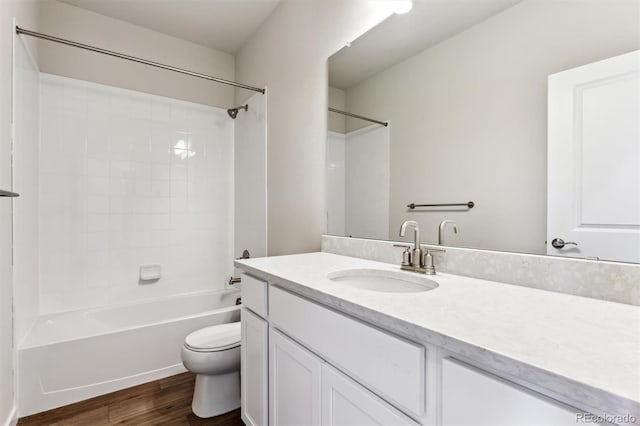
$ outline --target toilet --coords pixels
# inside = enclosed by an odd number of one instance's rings
[[[240,350],[241,328],[240,322],[235,322],[207,327],[196,331],[187,336],[182,350],[182,360],[185,367],[197,375],[192,404],[192,410],[195,415],[202,418],[212,417],[232,411],[240,407]]]

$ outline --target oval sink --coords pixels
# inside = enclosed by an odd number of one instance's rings
[[[437,288],[439,283],[420,275],[389,270],[366,268],[359,268],[355,269],[348,269],[331,272],[327,276],[330,280],[344,284],[359,289],[379,292],[392,293],[415,293],[428,291]]]

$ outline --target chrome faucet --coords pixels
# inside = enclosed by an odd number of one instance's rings
[[[436,271],[433,258],[432,253],[439,252],[444,253],[446,250],[426,247],[423,251],[420,242],[420,232],[419,227],[416,221],[405,221],[400,228],[400,236],[405,237],[407,227],[414,227],[414,241],[413,250],[409,251],[412,247],[406,244],[394,244],[395,247],[400,247],[405,249],[402,255],[401,269],[422,273],[429,275],[435,275]]]
[[[406,270],[410,270],[418,272],[424,272],[422,251],[420,245],[420,232],[418,224],[416,221],[405,221],[401,226],[399,234],[401,238],[405,236],[407,227],[414,227],[414,245],[410,255],[407,260],[403,254],[403,261],[401,268]],[[406,249],[405,253],[408,251],[409,247],[405,245]]]
[[[438,233],[438,245],[443,245],[444,239],[444,234],[446,226],[450,224],[453,226],[453,230],[456,235],[458,232],[457,222],[452,220],[444,220],[439,224]]]

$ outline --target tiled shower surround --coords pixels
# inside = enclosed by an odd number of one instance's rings
[[[225,110],[42,73],[41,78],[41,128],[39,168],[40,314],[225,287],[224,279],[230,275],[233,243],[233,125]],[[153,283],[139,282],[139,267],[144,264],[162,264],[162,279]]]

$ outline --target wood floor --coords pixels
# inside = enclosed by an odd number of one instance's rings
[[[189,372],[126,389],[20,419],[17,426],[108,426],[112,425],[187,426],[245,426],[240,417],[240,409],[211,419],[200,419],[191,412],[191,405],[195,376]]]

